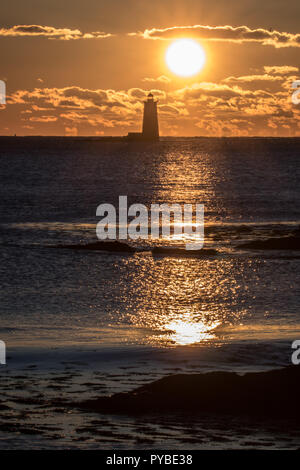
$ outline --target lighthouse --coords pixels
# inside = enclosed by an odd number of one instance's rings
[[[157,100],[154,100],[153,94],[150,92],[147,97],[147,99],[144,103],[143,127],[142,134],[144,140],[149,140],[154,141],[159,140],[158,118],[157,113]]]
[[[146,102],[144,100],[144,104],[143,123],[142,132],[129,132],[126,138],[127,140],[136,141],[134,140],[143,141],[147,141],[154,142],[159,140],[159,128],[158,123],[157,102],[154,98],[153,94],[150,92],[147,96]]]

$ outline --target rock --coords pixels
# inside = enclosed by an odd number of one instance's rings
[[[297,396],[295,395],[300,383],[300,367],[290,366],[285,368],[266,372],[248,373],[241,375],[231,372],[213,372],[187,375],[183,374],[168,376],[140,387],[130,392],[124,393],[118,393],[110,397],[106,397],[69,404],[71,406],[104,413],[132,415],[142,413],[190,412],[194,414],[200,413],[219,414],[223,413],[238,416],[242,414],[260,417],[268,417],[272,419],[291,417],[300,418],[300,410],[297,404]]]
[[[300,250],[300,236],[290,236],[286,237],[269,238],[264,240],[255,240],[239,245],[238,248],[246,249],[261,250]]]
[[[183,249],[185,248],[167,247],[156,247],[152,250],[152,254],[155,256],[159,256],[182,257],[204,257],[213,256],[217,254],[218,253],[216,250],[212,249],[189,250]]]

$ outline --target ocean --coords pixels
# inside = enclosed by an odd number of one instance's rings
[[[103,420],[100,434],[82,429],[87,417],[80,412],[66,413],[65,420],[50,407],[47,416],[42,419],[38,401],[32,405],[30,427],[26,419],[20,424],[19,414],[24,410],[24,398],[37,396],[61,398],[102,395],[131,390],[135,387],[169,374],[208,371],[262,371],[290,365],[292,352],[291,343],[300,337],[300,258],[298,249],[270,249],[269,240],[298,237],[300,224],[300,138],[206,138],[164,139],[154,144],[77,138],[4,138],[0,139],[0,275],[1,289],[0,312],[0,339],[6,342],[8,364],[0,367],[2,382],[1,400],[14,418],[0,425],[0,448],[49,448],[70,447],[95,448],[113,445],[117,448],[144,448],[161,445],[170,448],[190,446],[218,448],[225,443],[205,434],[196,442],[185,440],[176,423],[148,423],[149,432],[139,430],[147,426],[127,418]],[[217,251],[209,257],[154,255],[154,247],[183,247],[183,240],[173,237],[128,241],[137,250],[131,253],[66,249],[61,246],[96,243],[96,210],[99,204],[108,203],[118,207],[119,195],[127,195],[129,204],[204,204],[205,246]],[[240,427],[225,438],[227,448],[236,445]],[[268,441],[253,430],[253,438],[260,449]],[[277,439],[279,449],[295,445],[292,436],[288,442]],[[114,426],[119,429],[114,436],[108,434]],[[254,244],[264,240],[263,249]],[[66,377],[59,385],[57,377]],[[87,418],[96,421],[91,413]],[[15,425],[8,431],[8,423]],[[173,432],[165,432],[169,425]]]

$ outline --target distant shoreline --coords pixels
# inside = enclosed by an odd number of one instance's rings
[[[21,136],[13,135],[1,135],[0,140],[3,139],[15,140],[24,139],[54,139],[74,141],[90,141],[111,142],[134,143],[151,144],[168,141],[195,140],[253,140],[251,139],[263,140],[267,139],[272,140],[289,140],[300,139],[300,136],[285,136],[281,137],[275,136],[176,136],[161,136],[158,141],[134,140],[127,139],[127,136],[57,136],[53,135],[49,136],[43,135],[25,135]]]

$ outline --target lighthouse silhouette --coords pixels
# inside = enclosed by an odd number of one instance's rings
[[[147,99],[144,102],[143,125],[142,132],[129,132],[127,138],[128,140],[151,141],[159,141],[159,128],[158,123],[157,104],[157,100],[155,100],[153,95],[151,92],[147,95]]]
[[[154,141],[159,139],[158,119],[157,112],[157,102],[154,98],[152,93],[150,92],[148,95],[147,99],[144,103],[143,127],[142,134],[144,140],[152,140]]]

